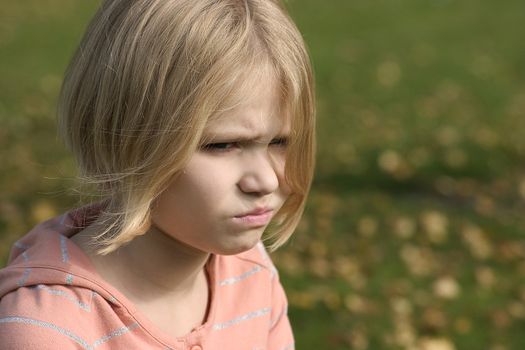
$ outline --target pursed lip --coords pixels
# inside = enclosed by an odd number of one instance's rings
[[[257,216],[265,214],[272,211],[272,209],[267,207],[260,207],[248,212],[235,216],[237,218],[239,218],[249,216]]]
[[[265,207],[263,208],[257,208],[248,212],[242,214],[233,218],[234,222],[238,223],[244,227],[249,227],[253,228],[266,226],[271,220],[273,216],[273,209]]]

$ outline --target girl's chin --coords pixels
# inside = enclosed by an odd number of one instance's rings
[[[260,234],[255,235],[255,234],[248,237],[243,237],[228,243],[220,247],[215,253],[221,255],[233,255],[242,253],[251,249],[255,247],[261,238]]]

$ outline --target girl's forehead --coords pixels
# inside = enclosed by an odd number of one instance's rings
[[[286,134],[290,132],[291,123],[290,122],[290,118],[284,115],[276,114],[265,115],[247,114],[235,114],[237,115],[225,116],[207,123],[204,132],[208,135],[232,135],[243,136],[256,138],[265,134]]]
[[[203,133],[208,136],[216,136],[246,139],[254,139],[270,137],[279,134],[288,134],[290,129],[290,117],[283,112],[279,105],[279,99],[266,93],[246,101],[227,111],[223,111],[216,116],[208,120]]]
[[[282,88],[280,78],[275,69],[268,63],[261,63],[245,71],[240,79],[235,83],[235,87],[227,97],[223,100],[219,109],[208,118],[204,131],[204,135],[209,135],[226,133],[254,138],[263,134],[289,134],[291,119],[284,106]]]
[[[248,115],[254,117],[266,118],[271,115],[282,115],[282,97],[280,85],[272,74],[254,74],[249,76],[244,81],[240,82],[227,98],[225,98],[218,110],[209,118],[208,123],[212,125],[216,123],[224,123],[231,119],[232,116]]]

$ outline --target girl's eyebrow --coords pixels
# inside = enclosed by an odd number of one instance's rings
[[[258,141],[267,138],[263,133],[256,132],[252,132],[246,129],[245,131],[237,130],[231,130],[233,131],[225,130],[220,130],[204,131],[204,139],[223,139],[227,140],[248,141]],[[289,130],[280,130],[271,138],[283,138],[291,136]]]

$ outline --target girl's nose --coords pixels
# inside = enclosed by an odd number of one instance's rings
[[[243,170],[242,175],[238,183],[238,186],[242,192],[249,194],[262,195],[270,194],[279,188],[279,183],[278,162],[274,159],[266,152],[263,153],[255,152],[246,156],[243,162]]]

